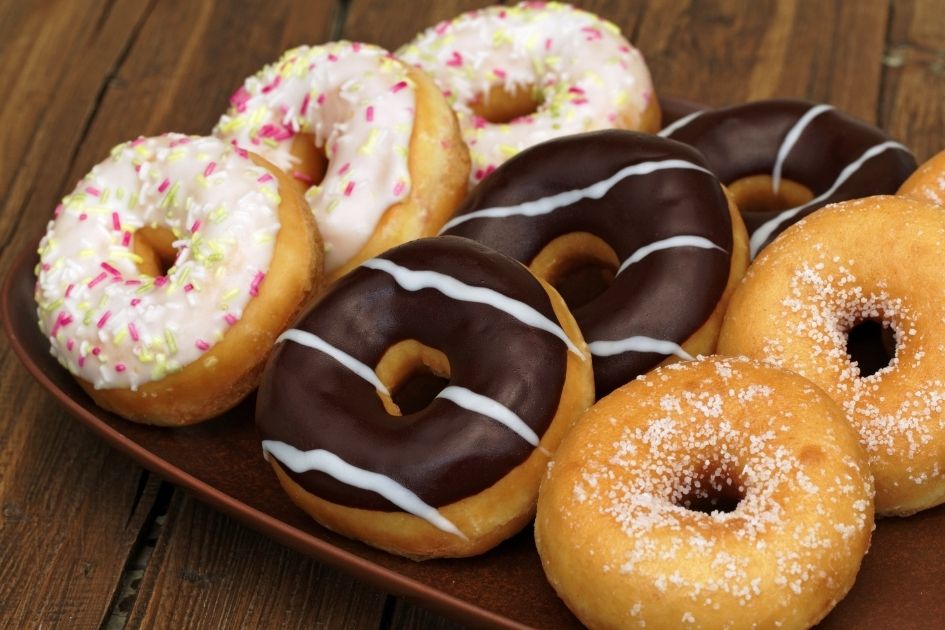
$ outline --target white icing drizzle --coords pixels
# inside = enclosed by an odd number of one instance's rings
[[[657,135],[664,138],[669,137],[678,130],[686,126],[687,125],[704,112],[701,111],[695,111],[677,120],[659,131]]]
[[[327,354],[372,385],[383,394],[390,395],[388,390],[371,368],[357,359],[325,341],[321,338],[309,332],[297,329],[288,329],[277,338],[277,342],[289,340]]]
[[[626,259],[617,271],[618,275],[628,267],[638,262],[653,252],[672,248],[683,247],[694,247],[704,249],[716,249],[723,252],[727,251],[710,240],[703,237],[694,235],[678,235],[658,241],[649,244],[636,250],[631,256]]]
[[[263,453],[269,453],[294,472],[301,473],[314,470],[325,473],[347,485],[375,492],[403,510],[425,520],[442,531],[455,535],[465,540],[468,538],[435,508],[427,504],[414,493],[387,476],[353,466],[331,452],[321,449],[302,451],[284,442],[272,440],[262,440]]]
[[[519,416],[510,409],[493,399],[481,395],[463,387],[451,386],[444,388],[436,397],[448,400],[460,407],[488,417],[504,425],[534,447],[539,447],[539,437]]]
[[[455,217],[441,229],[441,233],[470,220],[482,218],[503,218],[513,216],[540,216],[571,205],[583,199],[601,199],[617,184],[627,177],[650,174],[662,170],[678,169],[699,171],[714,177],[710,171],[694,163],[678,159],[669,159],[658,161],[648,161],[625,167],[610,177],[584,188],[567,191],[514,206],[488,208]]]
[[[809,110],[801,117],[797,121],[785,136],[778,151],[772,174],[772,188],[775,195],[779,193],[783,163],[803,132],[812,120],[819,115],[833,109],[831,105],[821,104],[813,107]]]
[[[597,341],[590,343],[588,347],[593,355],[602,357],[615,355],[627,352],[649,352],[667,355],[674,355],[685,360],[694,360],[694,358],[679,345],[671,341],[656,339],[644,336],[633,336],[622,340],[604,341]]]
[[[807,203],[784,211],[765,223],[755,230],[750,239],[750,249],[752,258],[755,257],[763,244],[777,228],[806,208],[819,203],[827,199],[836,192],[836,190],[869,160],[878,155],[888,150],[893,149],[908,151],[906,147],[896,141],[887,141],[872,147],[864,152],[857,160],[845,167],[829,190]]]
[[[403,288],[409,291],[432,288],[455,300],[485,304],[504,312],[530,326],[549,332],[564,342],[570,350],[583,359],[583,353],[568,337],[561,327],[550,320],[529,305],[501,294],[491,289],[471,286],[449,276],[433,271],[417,271],[408,269],[383,258],[375,258],[364,262],[361,266],[388,273]]]

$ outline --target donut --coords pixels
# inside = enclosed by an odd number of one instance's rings
[[[396,52],[399,58],[428,72],[447,97],[456,114],[472,159],[471,186],[479,182],[500,164],[523,149],[546,140],[571,134],[613,127],[654,132],[660,127],[660,111],[648,70],[640,52],[629,44],[615,25],[588,12],[560,3],[525,2],[513,7],[497,6],[465,13],[452,20],[432,26]]]
[[[873,525],[873,486],[865,456],[841,409],[821,390],[807,380],[783,370],[742,359],[713,357],[662,367],[611,393],[584,414],[559,447],[540,489],[535,527],[536,545],[549,582],[576,616],[589,628],[806,628],[820,621],[851,588],[870,542]]]
[[[900,187],[896,194],[912,197],[930,202],[940,206],[945,206],[945,151],[942,151],[921,165]]]
[[[700,155],[690,147],[651,135],[619,130],[606,130],[556,139],[531,148],[511,159],[475,188],[442,233],[474,239],[529,266],[534,274],[570,295],[574,314],[592,354],[598,398],[664,361],[713,352],[728,296],[743,275],[747,262],[747,237],[738,212]],[[596,295],[586,289],[593,284],[601,291]],[[596,278],[584,275],[589,268]]]
[[[256,421],[264,451],[290,499],[324,526],[387,551],[415,559],[468,556],[485,551],[522,528],[533,517],[538,485],[550,455],[574,420],[594,401],[591,368],[579,331],[562,300],[518,263],[465,238],[439,237],[407,243],[366,262],[335,285],[282,339],[266,369],[257,400]],[[402,410],[399,395],[417,375],[439,376],[447,386]]]
[[[213,132],[221,138],[259,153],[295,178],[317,220],[325,245],[325,267],[330,283],[366,259],[407,240],[435,234],[465,195],[469,159],[453,114],[438,89],[426,75],[393,59],[387,51],[371,45],[343,41],[312,47],[303,46],[286,51],[280,59],[246,80],[231,98],[231,109],[221,117]]]
[[[265,161],[214,138],[171,134],[135,140],[113,148],[111,157],[94,167],[60,203],[40,243],[35,294],[40,330],[49,338],[52,353],[99,405],[135,422],[164,425],[186,425],[223,413],[257,386],[266,357],[279,335],[321,283],[322,261],[318,232],[303,199],[281,171]]]
[[[892,140],[882,131],[828,105],[794,100],[765,100],[713,110],[698,111],[683,117],[660,131],[660,135],[692,145],[705,155],[710,168],[733,194],[749,231],[752,258],[790,225],[830,203],[873,195],[894,193],[916,167],[915,159],[906,147]]]
[[[859,433],[876,481],[876,511],[883,515],[906,515],[945,502],[945,366],[939,358],[945,350],[945,280],[937,267],[945,237],[945,214],[939,206],[904,198],[879,196],[832,205],[788,230],[755,261],[733,297],[721,331],[719,353],[760,358],[807,377],[826,390],[843,407]],[[894,337],[894,355],[886,366],[869,375],[848,353],[848,336],[864,322],[880,324]]]

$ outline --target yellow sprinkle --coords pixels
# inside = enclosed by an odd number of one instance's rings
[[[123,187],[117,187],[115,192],[116,198],[116,199],[121,200],[123,200],[125,195],[125,191]]]
[[[109,197],[110,191],[107,187],[102,189],[102,191],[100,195],[100,203],[103,203],[102,204],[106,203]]]
[[[112,253],[111,256],[112,259],[129,259],[137,264],[141,264],[143,261],[142,257],[130,251],[124,250],[119,250]]]
[[[620,106],[627,102],[629,97],[629,93],[625,90],[621,90],[623,91],[618,92],[615,98],[614,102],[616,106]]]
[[[128,336],[128,332],[126,328],[121,328],[113,337],[113,341],[115,344],[119,344],[123,342],[126,337]]]
[[[208,187],[209,183],[206,177],[201,173],[196,176],[196,179],[199,184],[204,187]]]
[[[240,292],[238,288],[233,288],[222,295],[222,300],[227,301],[237,296]]]
[[[498,147],[500,151],[505,157],[510,157],[514,156],[518,152],[515,147],[507,144],[503,144]]]
[[[363,155],[368,155],[373,153],[375,145],[379,135],[379,131],[376,127],[371,129],[369,136],[367,140],[363,146],[359,149],[359,153]]]
[[[620,29],[613,23],[609,21],[604,20],[602,23],[603,27],[612,33],[616,35],[620,35]]]
[[[168,155],[167,160],[169,162],[173,162],[178,161],[186,157],[186,152],[182,149],[178,148],[175,149]]]
[[[170,354],[175,354],[178,349],[176,344],[176,340],[173,333],[170,329],[166,329],[164,337]]]
[[[60,307],[64,302],[63,298],[59,298],[54,301],[48,304],[44,310],[48,311],[52,311]]]

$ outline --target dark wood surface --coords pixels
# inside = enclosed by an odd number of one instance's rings
[[[423,628],[450,627],[454,624],[409,602],[386,594],[277,544],[210,509],[108,448],[58,407],[19,364],[5,340],[0,340],[0,627],[288,627]],[[426,26],[484,2],[419,0],[415,2],[279,0],[210,1],[168,0],[6,0],[0,3],[0,88],[7,96],[0,110],[0,274],[5,274],[15,255],[37,235],[57,201],[112,145],[137,135],[172,131],[207,133],[242,80],[290,46],[345,37],[396,47]],[[924,159],[945,146],[945,15],[940,1],[759,1],[601,0],[577,3],[614,21],[645,53],[660,92],[716,105],[772,96],[800,97],[829,102],[887,129]]]

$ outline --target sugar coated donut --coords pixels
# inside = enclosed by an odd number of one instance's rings
[[[921,165],[902,185],[896,194],[924,200],[945,207],[945,151],[942,151]]]
[[[667,126],[660,135],[692,145],[704,154],[711,169],[734,195],[749,231],[752,257],[790,225],[829,203],[879,194],[893,194],[915,168],[915,160],[907,148],[891,139],[882,131],[828,105],[789,100],[766,100],[690,114]]]
[[[588,411],[563,441],[541,486],[535,528],[536,543],[548,580],[579,619],[591,628],[806,628],[820,621],[850,589],[869,545],[873,524],[872,482],[866,459],[841,409],[821,390],[797,375],[747,360],[712,358],[662,367],[613,392]]]
[[[322,261],[316,227],[300,195],[278,168],[216,139],[171,134],[140,139],[114,147],[110,158],[94,167],[61,202],[40,244],[36,291],[40,329],[49,337],[52,352],[100,406],[137,421],[168,425],[187,424],[213,416],[231,407],[256,386],[266,357],[277,337],[320,283]]]
[[[756,260],[733,297],[720,334],[719,352],[726,354],[742,354],[769,361],[813,380],[843,406],[859,434],[876,480],[876,508],[878,513],[905,515],[945,502],[945,364],[939,359],[945,352],[945,282],[938,263],[945,241],[945,215],[940,207],[904,198],[881,196],[841,203],[822,210],[787,231]],[[850,331],[867,320],[877,322],[894,334],[894,356],[887,366],[865,376],[847,352]]]
[[[581,132],[614,127],[654,132],[660,127],[660,113],[649,73],[640,52],[629,44],[615,25],[587,12],[560,3],[526,2],[513,7],[498,6],[470,12],[430,28],[396,52],[403,61],[419,66],[433,76],[458,115],[463,136],[470,149],[473,166],[469,180],[474,185],[516,152],[548,139]]]
[[[438,88],[421,71],[404,65],[376,46],[349,42],[336,42],[314,47],[303,46],[287,51],[280,60],[250,77],[231,99],[232,107],[219,121],[213,133],[263,155],[298,181],[314,214],[325,242],[326,268],[332,281],[366,259],[406,240],[434,234],[465,195],[469,159],[454,117]]]
[[[326,527],[391,552],[418,559],[479,554],[521,529],[533,515],[538,486],[550,456],[571,424],[594,401],[591,369],[580,334],[561,298],[519,264],[466,238],[442,237],[405,244],[367,262],[336,284],[282,339],[267,368],[258,397],[256,420],[268,458],[291,499]],[[397,396],[418,371],[446,378],[449,384],[423,406],[402,410]]]
[[[593,356],[597,396],[602,396],[667,359],[686,358],[713,351],[729,294],[743,275],[747,262],[747,235],[738,213],[698,152],[682,144],[645,134],[609,129],[557,139],[535,146],[511,159],[477,187],[444,228],[444,233],[471,238],[529,265],[534,274],[555,286],[565,286],[582,269],[595,268],[606,277],[596,279],[602,290],[598,295],[578,295],[572,309]]]

